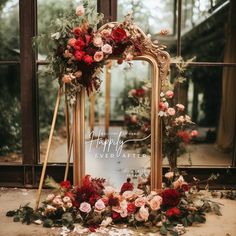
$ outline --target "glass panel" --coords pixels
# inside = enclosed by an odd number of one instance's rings
[[[85,158],[86,168],[86,172],[93,176],[102,177],[109,181],[111,185],[120,188],[121,184],[125,182],[127,177],[129,177],[136,188],[140,177],[147,178],[150,171],[150,157],[151,147],[150,126],[145,126],[145,118],[138,114],[135,110],[138,106],[140,100],[147,99],[150,104],[151,92],[146,90],[148,83],[150,89],[151,75],[151,67],[149,63],[142,61],[134,61],[131,67],[125,63],[119,65],[113,60],[111,68],[105,68],[103,75],[103,84],[105,85],[99,98],[94,104],[101,109],[96,115],[94,131],[86,133],[86,153]],[[150,118],[150,108],[145,112]],[[91,122],[89,128],[85,130],[91,130]],[[108,113],[108,120],[104,119],[106,118]]]
[[[233,145],[229,145],[223,149],[222,140],[228,139],[229,131],[232,137],[235,137],[235,129],[233,126],[235,123],[235,119],[232,123],[232,118],[236,113],[236,107],[228,97],[231,92],[232,98],[236,87],[232,73],[235,73],[235,68],[225,67],[224,68],[220,67],[194,67],[188,68],[185,75],[187,79],[184,83],[175,85],[175,96],[176,103],[183,103],[187,109],[187,113],[192,117],[192,121],[196,123],[196,128],[198,131],[198,136],[191,141],[187,148],[187,152],[178,157],[178,164],[186,166],[230,166],[232,162]],[[220,123],[221,106],[223,108],[222,113],[224,116],[225,123]],[[227,129],[227,123],[231,127],[226,131],[228,134],[222,132],[222,127],[226,126]],[[223,90],[222,86],[224,83],[228,83],[228,85],[225,84],[225,89]],[[176,73],[172,69],[172,74],[174,77]],[[163,164],[167,164],[167,161],[165,157]],[[225,104],[229,105],[224,109]],[[227,70],[231,70],[231,72],[226,72]],[[222,73],[224,69],[226,73]],[[225,97],[224,101],[221,99]],[[223,97],[222,90],[224,94]],[[233,139],[231,141],[233,143]]]
[[[19,47],[19,1],[15,0],[3,0],[1,1],[0,2],[0,26],[1,24],[0,31],[0,60],[18,60],[20,52]]]
[[[196,61],[224,62],[224,49],[226,40],[229,40],[229,37],[233,37],[230,33],[226,34],[226,30],[231,31],[226,27],[229,27],[228,23],[229,15],[229,2],[222,1],[223,4],[217,5],[217,8],[211,8],[211,0],[194,0],[196,1],[188,0],[183,1],[182,10],[182,57],[188,58],[196,56]]]
[[[118,8],[117,12],[118,17],[118,21],[122,21],[124,18],[124,16],[130,12],[132,12],[134,17],[135,22],[140,26],[145,33],[149,33],[152,35],[159,34],[162,29],[168,29],[171,35],[174,33],[174,1],[172,0],[162,1],[158,0],[141,1],[143,0],[118,0]]]
[[[39,35],[47,32],[47,28],[51,23],[51,21],[61,17],[65,12],[75,10],[80,1],[78,0],[38,0],[37,10],[38,12],[38,33]],[[51,46],[47,44],[48,45],[39,45],[38,55],[38,59],[43,61],[46,57],[48,53],[48,48]],[[90,0],[93,1],[95,5],[96,4],[96,0]]]
[[[0,134],[1,132],[0,139],[0,162],[21,162],[22,160],[21,125],[21,118],[20,95],[20,85],[19,66],[15,65],[0,65],[0,85],[1,89],[0,96]]]
[[[45,72],[45,66],[39,66],[38,82],[39,120],[40,149],[40,161],[42,162],[45,156],[52,119],[55,105],[56,101],[57,93],[59,86],[57,80],[50,75]],[[66,144],[66,131],[64,109],[64,95],[61,101],[56,123],[55,131],[54,134],[52,144],[50,151],[49,162],[58,163],[62,162],[62,163],[66,162],[67,149]]]

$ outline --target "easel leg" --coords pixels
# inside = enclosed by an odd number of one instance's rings
[[[62,93],[62,88],[60,87],[58,91],[58,93],[55,107],[53,117],[50,133],[49,137],[48,146],[47,144],[47,149],[44,162],[40,180],[39,186],[37,194],[36,203],[35,209],[37,210],[38,208],[41,195],[43,183],[45,175],[47,165],[49,154],[50,149],[52,140],[53,134],[55,127],[56,120],[58,112],[60,102]]]

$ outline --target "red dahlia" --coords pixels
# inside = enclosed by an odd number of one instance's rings
[[[126,34],[125,30],[120,27],[118,27],[114,29],[113,30],[111,34],[112,39],[117,42],[119,42],[123,41],[127,38],[127,34]]]
[[[161,195],[163,199],[163,205],[165,206],[169,206],[174,207],[178,205],[180,201],[180,194],[177,190],[173,189],[167,189],[163,191]]]
[[[181,212],[180,211],[178,208],[174,207],[175,208],[172,208],[168,210],[167,209],[166,216],[168,217],[179,216]]]

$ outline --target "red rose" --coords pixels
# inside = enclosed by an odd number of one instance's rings
[[[61,187],[67,190],[69,190],[71,186],[70,181],[62,181],[60,184]]]
[[[178,208],[174,207],[175,208],[172,208],[168,210],[167,209],[166,216],[168,217],[179,216],[181,212],[180,211]]]
[[[128,213],[132,214],[133,213],[135,212],[136,208],[135,204],[133,203],[128,203],[127,205],[127,209]]]
[[[85,53],[86,52],[80,51],[75,51],[75,56],[76,60],[81,61]]]
[[[73,34],[77,37],[79,37],[82,33],[82,31],[80,27],[77,27],[73,29]]]
[[[86,45],[88,45],[91,41],[91,36],[87,34],[85,36]]]
[[[144,89],[140,88],[141,89],[136,89],[135,95],[139,97],[143,96],[144,94]]]
[[[85,43],[82,38],[78,38],[75,43],[74,46],[75,50],[81,50],[85,47]]]
[[[189,143],[189,142],[191,139],[188,132],[186,131],[180,131],[176,134],[183,140],[184,143]]]
[[[111,38],[112,37],[114,41],[119,42],[120,42],[126,39],[127,38],[127,34],[126,34],[125,30],[120,27],[119,27],[115,29],[114,28],[111,34]]]
[[[161,195],[163,199],[162,205],[163,204],[165,206],[170,206],[174,207],[178,205],[180,201],[180,193],[175,189],[167,189],[163,191]]]
[[[187,183],[183,183],[181,186],[181,189],[186,192],[187,191],[189,190],[189,187]]]
[[[120,214],[114,211],[112,213],[112,218],[113,220],[117,220],[121,218]]]
[[[86,54],[83,58],[83,60],[86,64],[90,65],[91,63],[92,65],[93,59],[91,56],[87,55]]]

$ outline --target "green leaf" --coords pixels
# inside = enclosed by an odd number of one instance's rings
[[[14,210],[10,211],[9,210],[6,214],[7,217],[13,217],[16,213],[16,211]]]
[[[13,219],[14,222],[20,222],[20,216],[19,215],[15,215]]]
[[[167,235],[168,231],[166,227],[163,225],[160,229],[160,234],[163,235]]]
[[[194,221],[198,222],[199,223],[204,223],[206,220],[204,216],[197,214],[195,214],[194,217]]]
[[[185,217],[181,219],[182,224],[186,227],[188,226],[187,217],[186,219]]]
[[[46,219],[43,224],[43,227],[50,228],[53,226],[53,221],[50,219]]]
[[[193,214],[192,216],[191,214],[187,216],[187,221],[189,226],[192,225],[193,221]]]

